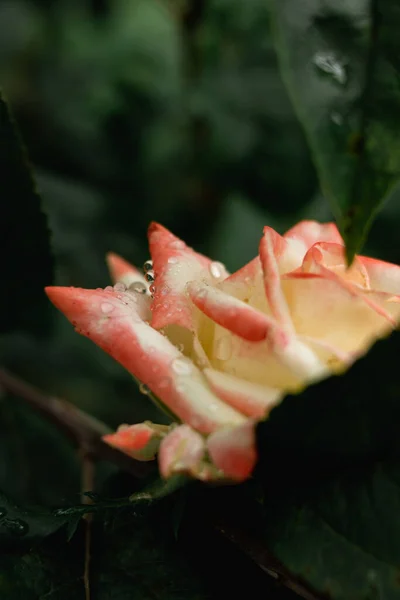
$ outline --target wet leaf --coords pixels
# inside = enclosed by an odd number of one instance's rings
[[[400,176],[400,139],[397,132],[400,106],[400,90],[398,83],[400,60],[396,48],[400,23],[400,12],[396,0],[360,0],[356,2],[311,0],[307,2],[292,0],[271,0],[276,45],[284,77],[311,147],[323,191],[329,200],[346,243],[349,261],[361,249],[376,212]]]
[[[260,426],[259,437],[263,460],[259,470],[265,483],[264,512],[264,542],[289,571],[307,581],[310,586],[336,600],[377,598],[394,599],[399,597],[400,527],[398,516],[400,509],[400,439],[398,433],[400,418],[400,390],[397,365],[400,348],[400,333],[395,333],[388,339],[379,342],[345,374],[328,379],[310,387],[299,396],[289,396],[272,413],[269,420]]]

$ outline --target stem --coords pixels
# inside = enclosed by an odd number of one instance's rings
[[[48,396],[4,369],[0,367],[0,388],[22,399],[65,434],[80,449],[84,448],[87,455],[97,459],[102,459],[117,465],[122,469],[131,473],[136,477],[144,477],[150,473],[152,466],[148,463],[139,462],[117,450],[110,447],[101,439],[103,435],[111,432],[110,428],[99,420],[87,414],[69,402],[52,396]]]
[[[95,474],[94,464],[91,456],[84,446],[81,450],[82,456],[82,466],[81,489],[82,494],[81,501],[82,503],[87,505],[92,504],[92,500],[83,492],[94,491],[94,472]],[[89,513],[82,516],[85,522],[84,555],[84,572],[83,576],[85,595],[85,600],[91,600],[90,585],[90,570],[91,548],[91,528],[93,515]]]

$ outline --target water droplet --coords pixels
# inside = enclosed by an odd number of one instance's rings
[[[342,125],[344,121],[343,117],[340,113],[336,112],[332,112],[330,116],[331,119],[334,124],[340,126]]]
[[[204,300],[207,296],[208,294],[208,290],[204,288],[199,288],[201,289],[196,290],[194,294],[194,299],[200,300]]]
[[[179,260],[178,258],[174,256],[170,256],[167,261],[170,264],[176,264],[180,261]]]
[[[156,287],[153,282],[149,287],[149,291],[151,295],[154,295],[156,291]]]
[[[224,336],[217,341],[215,348],[215,357],[220,360],[225,361],[230,359],[232,354],[232,342],[230,336]]]
[[[347,78],[346,69],[346,65],[344,61],[337,58],[333,52],[318,52],[314,55],[313,60],[315,66],[325,73],[330,74],[335,81],[342,85],[346,84]]]
[[[114,310],[114,306],[112,304],[104,302],[104,303],[101,304],[101,310],[103,314],[109,314]]]
[[[173,240],[175,241],[171,241],[168,245],[170,248],[179,249],[183,249],[185,248],[185,244],[183,241],[179,240]]]
[[[8,519],[4,519],[2,524],[12,533],[15,535],[22,536],[27,534],[29,530],[29,525],[25,522],[19,519]]]
[[[164,389],[170,386],[171,382],[171,381],[169,377],[163,377],[159,382],[159,384],[158,384],[160,388]]]
[[[104,291],[109,292],[115,291],[114,290],[113,286],[109,286],[111,285],[107,286],[104,289]],[[99,289],[101,289],[100,287]]]
[[[143,268],[144,272],[148,272],[148,271],[152,270],[153,266],[153,262],[152,260],[148,260],[144,263]]]
[[[147,395],[151,394],[151,391],[149,387],[143,383],[140,383],[139,388],[139,390],[142,394]]]
[[[154,271],[148,271],[145,275],[145,279],[149,282],[153,282],[155,280]]]
[[[71,514],[75,514],[76,510],[76,508],[74,507],[70,507],[68,508],[64,508],[56,509],[53,513],[57,516],[67,516]]]
[[[125,284],[121,282],[117,282],[114,286],[114,291],[119,292],[125,292],[127,288]]]
[[[192,364],[189,360],[181,358],[177,358],[172,361],[172,368],[174,372],[180,375],[187,375],[191,373],[192,369]]]
[[[214,279],[219,279],[224,275],[225,271],[225,267],[222,263],[218,262],[212,262],[209,266],[209,270],[212,277],[216,278]]]
[[[1,507],[0,510],[0,519],[3,519],[7,514],[7,510],[5,508]]]
[[[129,286],[129,290],[133,291],[140,294],[145,294],[147,290],[146,286],[141,282],[139,281],[135,282],[134,282]]]

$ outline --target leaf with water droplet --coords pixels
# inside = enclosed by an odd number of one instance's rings
[[[62,508],[58,514],[50,510],[46,509],[21,508],[0,492],[0,511],[1,515],[0,520],[0,544],[8,542],[15,543],[17,538],[23,538],[29,540],[40,539],[52,534],[69,523],[71,519],[67,509],[63,514]],[[74,515],[73,520],[77,520]]]
[[[311,0],[300,2],[296,0],[271,0],[274,33],[282,72],[299,118],[305,130],[319,176],[322,191],[329,201],[346,244],[348,260],[360,251],[375,215],[400,178],[400,137],[398,133],[400,98],[398,75],[400,71],[400,55],[392,50],[398,46],[398,32],[400,28],[400,13],[397,0],[346,2]]]

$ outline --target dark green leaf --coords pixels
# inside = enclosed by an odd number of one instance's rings
[[[270,0],[273,12],[277,47],[284,76],[313,152],[323,191],[330,201],[346,243],[349,261],[360,250],[377,209],[400,175],[400,144],[397,125],[400,108],[400,88],[398,84],[400,61],[396,48],[400,23],[400,9],[396,0],[360,0],[353,2],[333,0],[310,0],[304,3],[293,0]]]
[[[394,599],[399,597],[400,591],[400,439],[398,431],[400,420],[400,388],[398,376],[398,357],[400,353],[400,334],[395,333],[387,340],[378,342],[373,349],[344,375],[331,378],[309,388],[299,396],[289,396],[272,413],[270,419],[259,427],[260,446],[265,460],[260,468],[266,481],[264,508],[266,517],[265,538],[267,546],[290,571],[306,580],[311,586],[337,600],[377,598]]]
[[[26,159],[5,102],[0,95],[0,170],[1,198],[0,243],[2,289],[0,299],[0,333],[18,330],[41,332],[45,329],[46,318],[50,313],[49,306],[42,287],[52,283],[53,275],[53,262],[50,249],[49,233],[45,215],[41,212],[40,199],[35,189]]]

